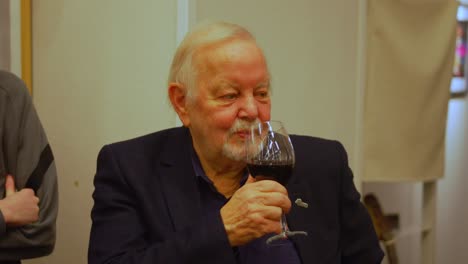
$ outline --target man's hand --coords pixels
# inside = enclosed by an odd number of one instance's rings
[[[26,188],[16,192],[13,178],[11,175],[7,175],[5,184],[6,196],[3,200],[0,200],[0,210],[4,217],[7,226],[21,226],[32,223],[38,220],[39,216],[39,198],[35,196],[34,190]]]
[[[289,212],[291,205],[287,192],[284,186],[274,181],[264,180],[256,182],[249,176],[249,181],[233,194],[229,202],[222,208],[220,212],[231,246],[237,246],[245,244],[268,233],[280,233],[281,229],[280,220],[282,212]]]

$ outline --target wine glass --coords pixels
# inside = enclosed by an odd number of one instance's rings
[[[274,180],[285,186],[290,178],[295,164],[295,156],[293,146],[286,130],[281,121],[265,121],[267,122],[255,123],[250,129],[250,136],[246,142],[246,160],[249,173],[257,180]],[[308,235],[303,231],[290,231],[283,211],[280,222],[282,227],[282,232],[269,238],[266,243],[270,244],[275,241],[281,239],[286,239],[291,236],[298,235]]]

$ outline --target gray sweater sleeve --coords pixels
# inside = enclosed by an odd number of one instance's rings
[[[14,75],[0,71],[0,95],[3,106],[0,107],[0,121],[3,128],[0,134],[2,143],[1,147],[0,166],[4,168],[0,176],[0,194],[3,199],[5,192],[4,183],[6,174],[13,175],[17,189],[24,188],[32,172],[39,166],[45,166],[40,161],[42,152],[48,145],[48,141],[29,94],[23,82]],[[54,247],[56,234],[55,226],[58,210],[58,198],[57,175],[54,161],[44,171],[41,184],[36,194],[40,200],[39,220],[31,224],[16,228],[6,227],[2,235],[2,224],[5,228],[4,218],[0,216],[0,260],[15,260],[43,256],[51,253]]]

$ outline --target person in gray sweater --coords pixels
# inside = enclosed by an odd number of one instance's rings
[[[20,263],[22,259],[33,258],[50,254],[54,249],[56,233],[56,222],[58,210],[58,195],[57,176],[54,158],[45,133],[25,84],[16,76],[8,72],[0,71],[0,264]]]

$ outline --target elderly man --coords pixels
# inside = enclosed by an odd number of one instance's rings
[[[296,163],[290,183],[286,188],[276,182],[267,180],[255,182],[247,173],[244,152],[244,131],[251,123],[270,120],[270,78],[265,57],[250,33],[241,26],[219,22],[200,26],[188,34],[177,50],[171,67],[168,88],[169,98],[184,127],[165,130],[127,141],[105,146],[99,154],[93,198],[95,202],[92,212],[93,221],[89,249],[89,263],[259,263],[360,263],[379,263],[383,255],[368,215],[354,186],[345,151],[338,142],[302,136],[291,136],[296,153]],[[293,237],[274,245],[266,245],[266,238],[281,231],[280,220],[282,211],[288,212],[288,219],[291,229],[308,231],[308,236]],[[308,208],[299,207],[292,203],[297,197],[309,204]]]

